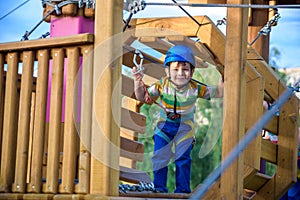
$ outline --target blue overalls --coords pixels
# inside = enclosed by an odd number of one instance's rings
[[[176,186],[175,193],[190,193],[191,191],[190,187],[191,165],[191,158],[190,154],[192,149],[192,145],[194,137],[194,128],[192,120],[187,120],[181,123],[179,118],[178,120],[172,120],[160,121],[157,125],[154,134],[154,154],[152,159],[153,167],[154,181],[154,185],[157,190],[161,192],[168,192],[166,185],[167,181],[168,169],[168,164],[173,155],[174,157],[176,169]],[[174,153],[171,151],[174,145]]]

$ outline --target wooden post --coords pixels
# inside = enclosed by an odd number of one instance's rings
[[[122,28],[122,19],[123,1],[112,0],[114,1],[98,1],[96,6],[95,15],[94,69],[93,88],[93,105],[91,150],[92,148],[90,194],[97,194],[118,196],[119,166],[119,154],[120,130],[116,123],[120,121],[120,99],[121,87],[116,86],[121,76],[121,54],[117,52],[122,52],[122,41],[120,35]],[[112,109],[112,100],[117,101],[113,105]],[[116,114],[114,117],[112,111],[113,108]],[[114,92],[114,96],[112,97],[113,92]]]
[[[268,10],[264,9],[251,9],[251,23],[249,24],[248,31],[248,42],[250,43],[257,37],[258,33],[268,21]],[[257,41],[252,45],[253,47],[264,59],[267,63],[269,60],[269,35],[265,36],[266,35],[261,35]],[[258,4],[262,5],[264,4],[268,5],[268,2],[263,0],[257,0],[252,4]]]
[[[16,147],[15,149],[17,138],[17,128],[16,124],[17,118],[17,112],[19,105],[18,99],[19,99],[17,88],[17,82],[18,64],[19,60],[18,53],[15,52],[7,54],[7,66],[8,64],[7,70],[5,91],[4,114],[5,117],[3,123],[2,147],[1,154],[2,152],[1,159],[1,164],[0,187],[0,192],[6,192],[10,191],[13,182],[14,176],[15,163]]]
[[[16,159],[15,176],[14,183],[12,189],[13,192],[25,192],[27,167],[28,151],[29,139],[30,117],[31,100],[33,79],[33,73],[34,53],[31,51],[23,52],[23,63],[21,85],[20,98],[20,102],[18,118],[17,146]]]
[[[245,130],[245,96],[246,84],[245,73],[246,61],[247,37],[248,9],[234,8],[228,8],[227,13],[227,27],[226,32],[225,55],[225,73],[224,106],[224,121],[222,141],[222,159],[225,159],[228,154],[239,141],[243,135]],[[243,153],[230,166],[221,177],[221,199],[243,199]],[[227,4],[248,4],[248,1],[236,0],[229,0]]]

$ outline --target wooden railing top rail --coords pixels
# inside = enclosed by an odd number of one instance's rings
[[[94,36],[95,35],[86,33],[84,34],[79,34],[70,36],[66,36],[50,38],[33,40],[21,41],[16,42],[0,43],[0,53],[3,52],[13,51],[32,50],[44,48],[50,48],[54,47],[57,48],[62,47],[79,45],[86,44],[92,44],[94,41]]]

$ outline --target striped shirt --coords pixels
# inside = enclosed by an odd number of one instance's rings
[[[160,104],[165,108],[167,112],[174,112],[175,96],[176,93],[176,113],[181,114],[182,118],[181,121],[184,121],[188,119],[193,119],[195,109],[195,105],[197,98],[210,99],[211,93],[211,87],[199,84],[192,80],[186,85],[184,91],[176,91],[173,85],[167,77],[164,77],[149,87],[148,90],[149,93],[152,98],[160,97]],[[166,118],[165,112],[161,112],[161,117]]]

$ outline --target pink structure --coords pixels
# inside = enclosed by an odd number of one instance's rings
[[[82,17],[83,16],[78,16],[74,17],[52,18],[51,17],[50,28],[50,37],[56,37],[74,35],[74,34],[89,33],[93,34],[94,32],[94,21],[90,19]],[[50,104],[51,88],[52,76],[51,78],[52,70],[52,63],[51,61],[49,68],[48,88],[47,103],[46,121],[49,122],[50,118]],[[62,107],[62,122],[64,122],[65,112],[65,100],[66,84],[67,62],[67,57],[65,61],[64,72],[63,92]],[[78,86],[79,84],[79,88],[81,88],[81,81],[79,81]],[[81,64],[80,67],[79,72],[81,72]],[[83,60],[80,60],[80,65],[82,61]],[[80,103],[80,98],[79,101]]]

